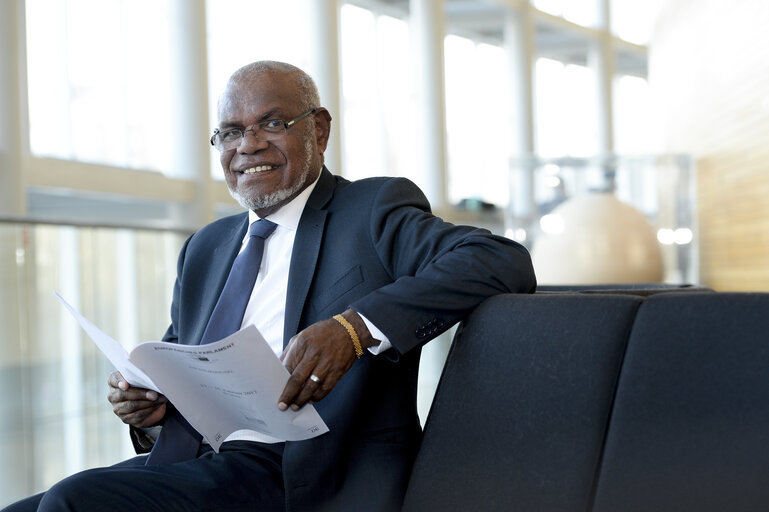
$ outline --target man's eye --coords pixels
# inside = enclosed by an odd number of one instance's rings
[[[264,130],[271,132],[282,131],[284,128],[284,121],[278,119],[266,121],[261,125]]]
[[[238,130],[229,130],[218,133],[220,138],[223,142],[229,142],[237,140],[242,137],[242,131]]]

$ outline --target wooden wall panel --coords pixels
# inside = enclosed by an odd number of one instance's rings
[[[769,291],[769,28],[769,3],[764,0],[668,0],[663,8],[650,48],[650,84],[659,109],[658,115],[663,126],[660,149],[667,152],[687,152],[694,154],[698,169],[698,211],[701,283],[722,291]]]

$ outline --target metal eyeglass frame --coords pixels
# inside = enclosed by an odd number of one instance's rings
[[[221,151],[228,149],[233,149],[239,145],[247,132],[251,132],[256,137],[260,140],[269,141],[281,136],[292,126],[306,117],[313,115],[322,109],[322,107],[316,107],[286,122],[279,119],[268,120],[253,124],[243,129],[231,129],[220,131],[218,127],[214,131],[210,139],[210,144]],[[229,132],[240,132],[240,138],[236,139],[237,143],[233,147],[223,148],[221,143],[217,144],[220,135]],[[258,136],[257,131],[278,136],[274,138],[266,138]],[[264,129],[267,125],[279,123],[277,131],[271,131],[271,129]]]

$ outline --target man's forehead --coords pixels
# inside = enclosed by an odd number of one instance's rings
[[[290,82],[286,82],[281,76],[270,76],[271,74],[248,80],[231,80],[220,97],[218,112],[220,121],[233,122],[247,118],[281,115],[292,110],[299,103],[296,88],[292,88]]]

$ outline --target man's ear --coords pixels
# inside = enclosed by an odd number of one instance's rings
[[[318,111],[315,115],[315,131],[317,147],[321,153],[325,152],[330,134],[330,126],[332,118],[327,109],[320,107]]]

